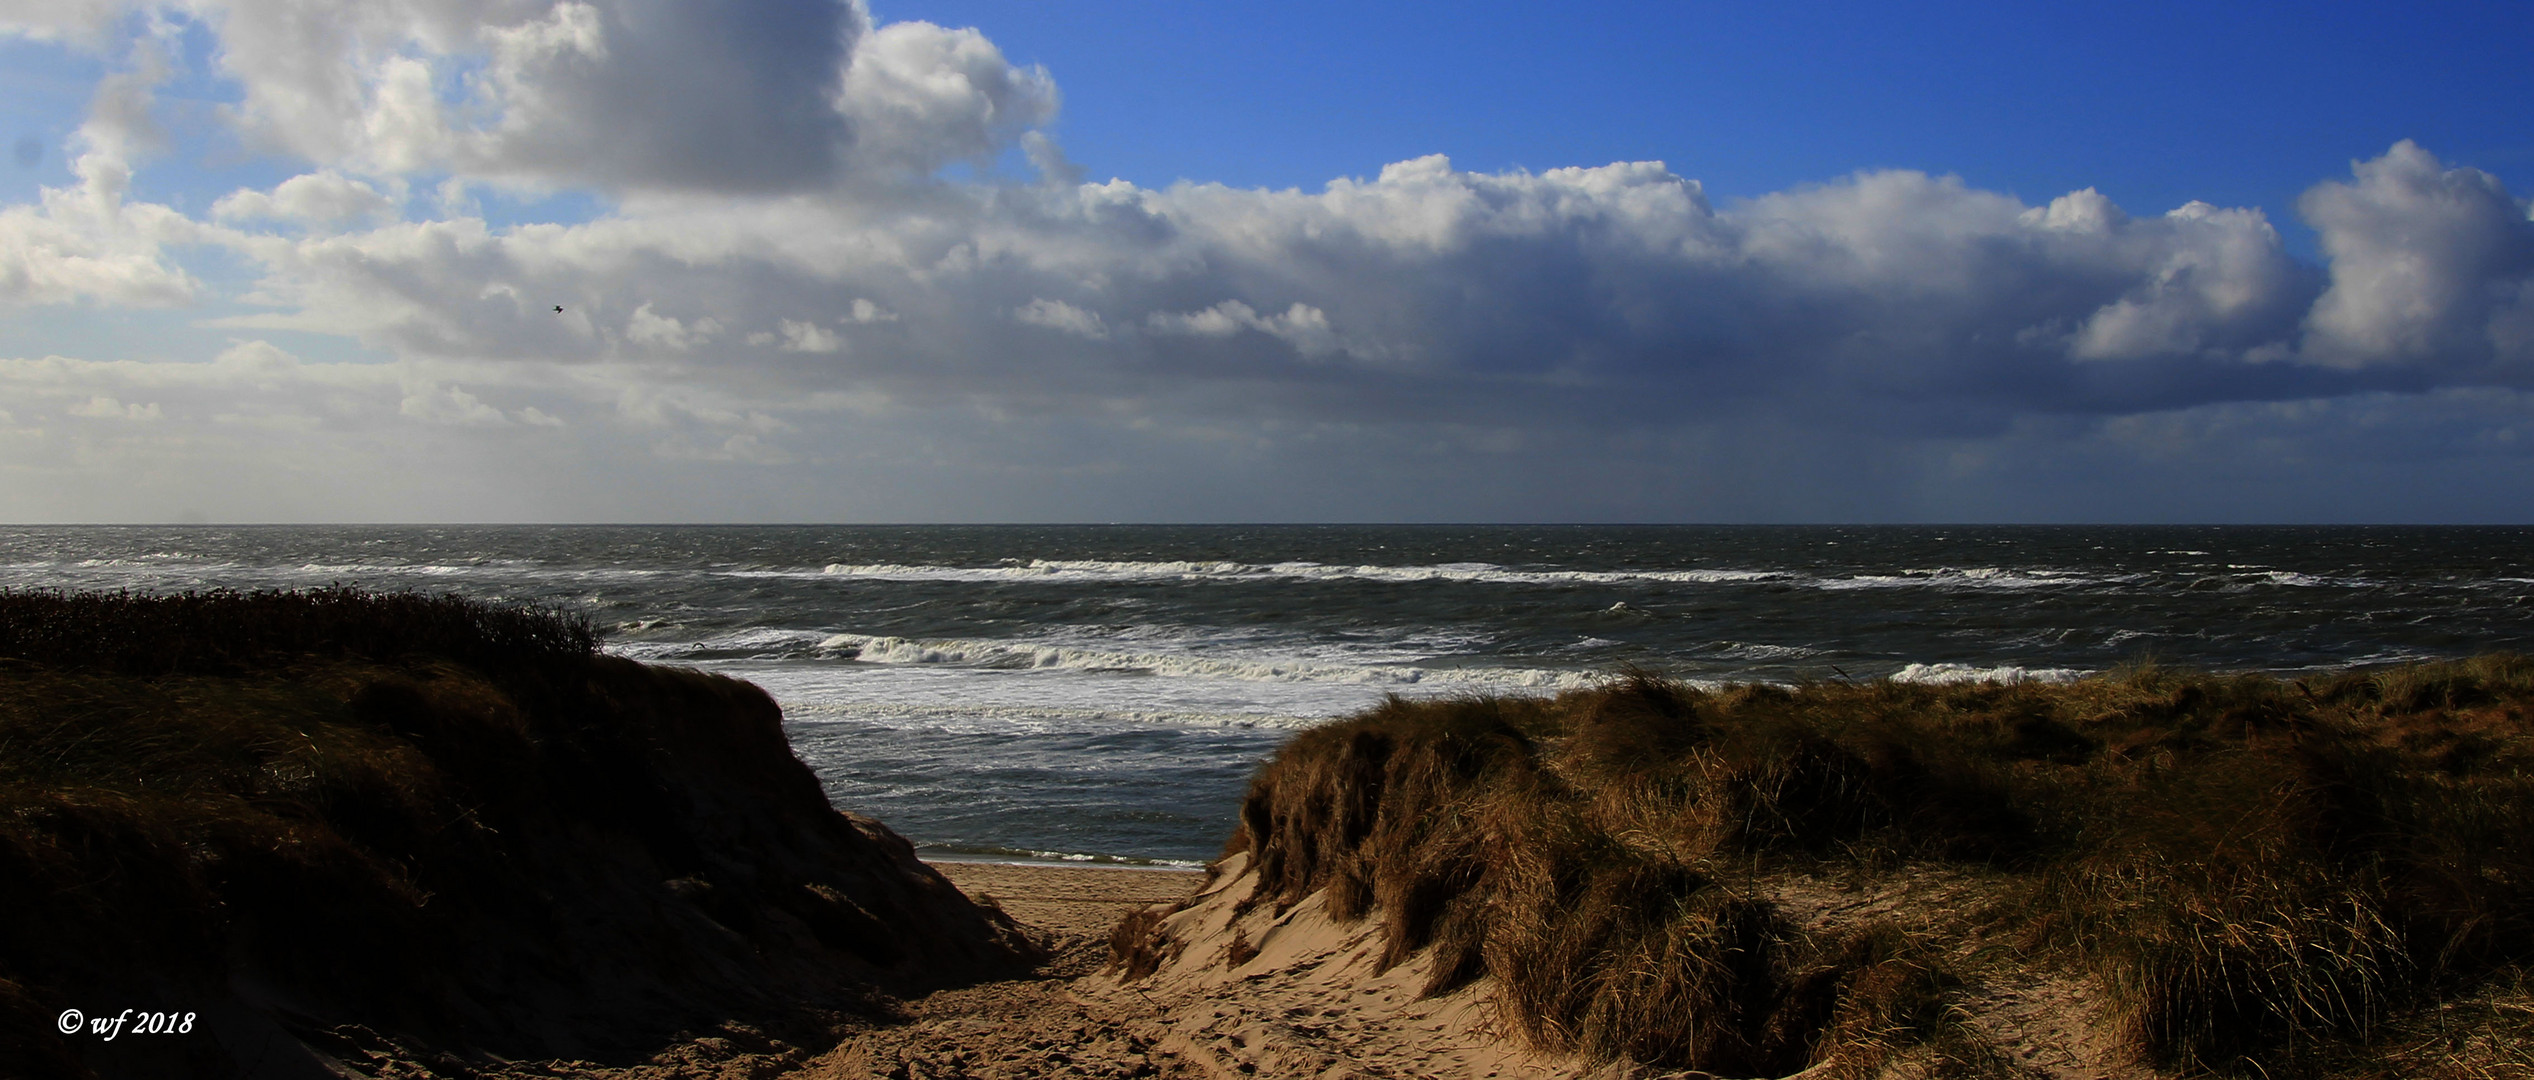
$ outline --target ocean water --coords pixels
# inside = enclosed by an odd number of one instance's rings
[[[619,655],[728,673],[764,685],[784,707],[793,744],[839,805],[883,818],[935,856],[1196,861],[1220,849],[1248,774],[1291,730],[1398,696],[1552,692],[1591,684],[1628,664],[1693,680],[2069,678],[2131,662],[2292,673],[2534,647],[2534,529],[2355,527],[283,527],[0,528],[0,587],[159,590],[356,585],[555,605],[589,614]]]

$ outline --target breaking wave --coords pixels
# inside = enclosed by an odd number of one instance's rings
[[[1479,690],[1550,692],[1588,687],[1603,680],[1598,674],[1570,670],[1482,667],[1426,667],[1401,664],[1357,664],[1259,657],[1223,658],[1176,653],[1119,651],[1023,642],[945,639],[922,640],[888,636],[837,634],[818,642],[818,648],[839,658],[874,664],[934,664],[1006,670],[1052,669],[1248,681],[1353,683],[1389,686],[1441,686]]]
[[[1035,560],[988,567],[888,564],[828,564],[821,572],[828,576],[903,581],[1076,581],[1090,583],[1144,580],[1352,580],[1398,582],[1446,581],[1503,584],[1603,584],[1628,582],[1729,583],[1788,579],[1797,575],[1779,571],[1724,569],[1624,570],[1602,571],[1528,570],[1474,562],[1400,566],[1326,564],[1310,562]]]
[[[2008,684],[2026,682],[2063,683],[2075,681],[2093,673],[2089,670],[2069,668],[2028,668],[2012,665],[1984,667],[1958,663],[1911,663],[1887,677],[1891,682],[1937,685],[1976,683],[1993,683]]]

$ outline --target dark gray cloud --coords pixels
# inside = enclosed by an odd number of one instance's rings
[[[606,5],[558,4],[546,18],[491,31],[492,59],[482,78],[483,99],[500,117],[457,156],[471,171],[528,178],[563,187],[664,188],[739,192],[795,190],[830,183],[841,169],[852,137],[846,118],[833,104],[839,79],[867,25],[860,11],[828,0],[621,0]]]
[[[238,87],[231,118],[252,144],[369,178],[428,173],[546,190],[671,191],[760,194],[831,189],[841,184],[900,183],[954,161],[990,157],[1054,115],[1055,86],[1042,70],[1012,68],[981,34],[913,22],[875,29],[860,3],[823,0],[388,0],[336,7],[276,0],[208,0],[186,5],[83,3],[17,17],[16,31],[84,39],[117,14],[137,10],[192,20],[216,33],[218,71]]]

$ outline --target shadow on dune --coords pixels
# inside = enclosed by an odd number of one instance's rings
[[[0,594],[0,1054],[32,1077],[315,1076],[408,1063],[458,1075],[505,1058],[635,1063],[685,1033],[734,1030],[810,1050],[890,1014],[892,997],[1017,972],[1040,959],[1036,947],[999,913],[974,906],[880,823],[835,811],[784,740],[777,705],[748,683],[597,655],[590,626],[571,617],[439,597],[326,591],[155,596]],[[64,1009],[110,1018],[128,1008],[191,1017],[178,1035],[60,1035]]]

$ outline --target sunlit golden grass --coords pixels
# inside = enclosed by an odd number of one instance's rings
[[[2064,685],[1827,684],[1700,689],[1641,674],[1557,698],[1400,701],[1297,735],[1254,779],[1232,847],[1253,851],[1261,901],[1286,905],[1324,888],[1336,914],[1381,919],[1394,963],[1418,948],[1436,951],[1434,992],[1494,974],[1508,1025],[1544,1047],[1751,1075],[1905,1052],[1960,1076],[2004,1070],[1946,1020],[1947,989],[1975,959],[1939,957],[1893,926],[1799,927],[1769,899],[1787,880],[1866,882],[1937,869],[1989,882],[1972,932],[2008,963],[2076,972],[2106,990],[2121,1032],[2146,1056],[2178,1069],[2357,1077],[2439,1037],[2420,1025],[2474,1000],[2484,1029],[2510,1031],[2534,943],[2534,661],[2490,656],[2297,681],[2138,669]],[[2441,1070],[2471,1077],[2507,1039],[2466,1036]]]

